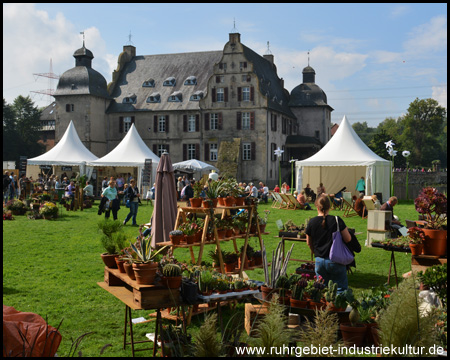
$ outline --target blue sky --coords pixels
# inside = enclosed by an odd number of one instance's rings
[[[86,47],[94,53],[93,67],[109,81],[123,47],[129,42],[129,33],[138,55],[146,55],[215,50],[222,50],[234,28],[241,34],[241,41],[262,56],[267,50],[267,41],[274,57],[279,76],[285,80],[285,87],[289,91],[302,82],[302,69],[308,65],[308,50],[310,54],[310,65],[316,70],[316,83],[326,92],[329,105],[334,108],[331,121],[339,124],[345,114],[351,123],[365,121],[373,128],[387,117],[397,118],[406,112],[409,105],[415,98],[433,98],[447,108],[447,4],[441,4],[230,4],[50,4],[39,4],[3,4],[3,96],[9,104],[19,95],[30,95],[38,106],[46,106],[51,98],[30,92],[56,87],[58,81],[32,75],[36,73],[49,73],[51,58],[53,72],[59,75],[74,66],[73,52],[82,46],[81,31],[85,33]]]

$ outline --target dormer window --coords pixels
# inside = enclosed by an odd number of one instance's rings
[[[135,94],[131,94],[133,95],[130,95],[126,97],[125,96],[122,102],[124,104],[135,104],[136,102],[137,96]]]
[[[191,101],[200,101],[203,97],[203,91],[199,91],[195,92],[195,93],[191,95],[190,100]]]
[[[168,78],[164,81],[163,86],[175,86],[176,84],[176,79],[174,77],[170,77]]]
[[[148,80],[143,82],[142,87],[155,87],[155,81],[154,79],[150,79]]]
[[[168,101],[169,102],[182,102],[182,93],[180,91],[176,91],[169,96]]]
[[[159,93],[157,91],[156,93],[152,93],[147,99],[147,103],[159,103],[161,102],[161,98]]]
[[[197,80],[195,76],[190,76],[185,80],[184,85],[197,85]]]

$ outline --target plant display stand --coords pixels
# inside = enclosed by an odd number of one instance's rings
[[[415,272],[421,271],[425,272],[427,268],[436,265],[440,265],[448,262],[446,257],[440,257],[436,255],[420,255],[418,256],[412,256],[412,271]]]
[[[151,350],[150,348],[140,349],[135,349],[133,345],[140,343],[153,342],[149,340],[139,341],[134,341],[133,328],[133,324],[131,314],[131,310],[147,310],[156,309],[156,338],[159,331],[162,335],[161,313],[161,309],[170,306],[179,306],[182,302],[179,289],[168,289],[158,285],[139,285],[135,280],[131,280],[126,273],[122,273],[117,269],[112,269],[105,267],[104,282],[96,283],[102,288],[117,298],[125,304],[125,318],[124,329],[123,350],[127,345],[131,345],[133,358],[135,351]],[[153,356],[156,356],[157,344],[153,345]],[[127,342],[127,330],[128,326],[130,333],[130,342]]]
[[[250,234],[251,221],[249,221],[245,234],[237,235],[223,239],[219,239],[216,227],[213,222],[213,227],[214,241],[206,241],[208,225],[212,221],[215,214],[221,214],[223,219],[231,210],[242,209],[246,209],[249,214],[249,220],[252,220],[255,210],[255,205],[246,205],[248,206],[228,207],[204,208],[182,207],[178,208],[178,212],[175,225],[176,229],[181,223],[186,222],[188,214],[204,214],[205,216],[203,231],[201,241],[193,244],[186,244],[174,245],[170,242],[164,242],[156,244],[159,246],[171,246],[173,251],[177,248],[189,248],[192,262],[201,265],[204,248],[205,245],[215,244],[218,253],[220,270],[221,273],[225,273],[224,263],[220,247],[220,242],[225,241],[233,241],[234,249],[236,253],[238,252],[237,239],[244,239],[244,247],[241,256],[241,264],[238,270],[236,270],[228,273],[231,274],[239,274],[239,277],[243,278],[244,265],[244,261],[248,243],[248,239],[252,236],[258,236],[260,245],[262,249],[262,241],[258,218],[256,221],[256,234]],[[200,247],[198,256],[196,261],[194,254],[193,247]],[[246,268],[246,270],[252,270],[256,268],[262,268],[262,265]]]

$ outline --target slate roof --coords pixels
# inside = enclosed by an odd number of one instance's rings
[[[77,66],[63,73],[59,80],[57,88],[54,95],[56,96],[61,95],[84,95],[89,94],[109,99],[110,97],[107,91],[107,84],[105,78],[98,72],[90,67],[82,66]]]
[[[288,105],[289,101],[289,97],[287,92],[281,85],[280,79],[278,77],[270,62],[243,44],[244,55],[253,65],[253,70],[259,80],[259,87],[261,94],[268,98],[268,107],[273,110],[284,113],[293,118],[295,117]]]
[[[305,144],[312,145],[318,145],[322,146],[323,145],[317,138],[309,136],[297,135],[289,135],[286,139],[286,145],[300,145],[298,144],[307,145]]]
[[[150,111],[199,110],[199,101],[189,101],[191,95],[199,91],[206,93],[208,80],[213,73],[215,63],[219,62],[223,54],[223,51],[209,51],[205,52],[198,52],[171,54],[136,56],[125,65],[111,93],[113,100],[107,110],[108,113],[123,112]],[[182,102],[167,102],[169,96],[179,90],[182,94]],[[147,103],[147,98],[153,93],[160,93],[161,103]],[[122,104],[123,99],[132,94],[136,94],[136,104]],[[176,86],[163,86],[163,82],[170,77],[174,77],[176,81]],[[184,85],[185,80],[193,75],[197,80],[197,85]],[[155,87],[143,87],[143,82],[149,79],[155,79]]]

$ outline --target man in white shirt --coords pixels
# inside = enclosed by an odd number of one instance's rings
[[[83,189],[85,197],[85,198],[89,199],[93,199],[93,185],[88,181],[86,181],[86,185]]]
[[[268,198],[269,190],[267,186],[262,182],[259,182],[260,189],[259,190],[261,200],[262,200],[266,203],[268,203]]]

